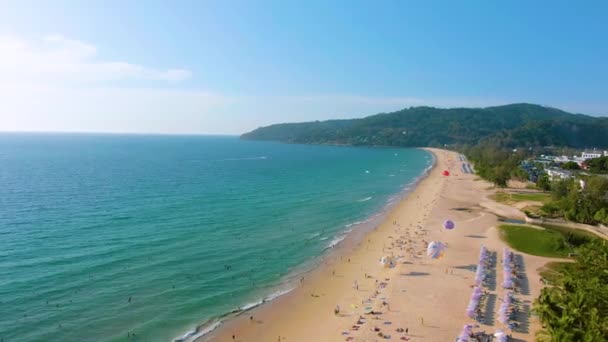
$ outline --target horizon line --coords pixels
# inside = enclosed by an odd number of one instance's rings
[[[51,130],[50,131],[34,130],[29,131],[27,130],[4,130],[0,129],[0,134],[62,134],[85,135],[148,135],[171,136],[225,136],[238,137],[244,133],[239,134],[225,133],[202,133],[204,132],[196,133],[183,133],[177,132],[173,133],[165,132],[144,132],[114,131],[63,131],[59,130],[55,131]]]

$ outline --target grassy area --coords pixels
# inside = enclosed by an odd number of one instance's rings
[[[503,192],[498,192],[490,197],[497,202],[507,204],[513,204],[518,202],[527,201],[531,201],[543,203],[547,203],[551,201],[551,196],[547,193],[514,193],[514,194]]]
[[[489,197],[491,198],[495,201],[501,203],[507,203],[510,199],[510,195],[507,193],[501,192],[499,192]]]
[[[501,238],[507,242],[511,248],[528,254],[546,257],[567,257],[571,250],[563,244],[563,235],[557,231],[545,229],[541,229],[520,225],[500,225]]]
[[[511,199],[517,202],[524,201],[534,201],[544,203],[551,201],[551,195],[548,193],[530,193],[528,194],[513,194],[511,195]]]
[[[545,229],[541,229],[523,225],[504,225],[500,226],[501,238],[507,242],[512,248],[528,254],[549,257],[568,257],[570,253],[574,253],[578,247],[598,237],[589,232],[556,225],[540,224]]]
[[[542,278],[550,284],[556,284],[565,272],[573,270],[577,267],[577,264],[572,262],[550,262],[546,264],[540,270],[540,274]]]
[[[529,205],[531,206],[526,206],[521,209],[521,211],[525,213],[528,217],[537,218],[542,217],[545,213],[541,210],[541,206],[533,205]]]
[[[548,224],[544,223],[538,224],[538,225],[550,230],[557,231],[565,235],[573,236],[579,239],[583,239],[590,240],[599,238],[598,236],[588,231],[561,226]]]

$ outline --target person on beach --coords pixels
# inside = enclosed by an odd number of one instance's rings
[[[337,304],[334,310],[334,314],[337,315],[339,314],[340,310],[339,304],[338,306]]]

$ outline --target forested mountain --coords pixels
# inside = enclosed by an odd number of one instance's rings
[[[600,148],[608,148],[608,117],[598,118],[580,114],[572,114],[558,109],[530,104],[511,104],[502,106],[482,108],[462,108],[442,109],[430,107],[413,107],[390,113],[383,113],[358,119],[318,121],[314,122],[277,124],[260,128],[242,135],[242,139],[259,140],[270,140],[294,143],[403,146],[412,147],[454,145],[471,145],[479,143],[490,143],[503,147],[542,146],[567,146],[579,148],[595,147]]]

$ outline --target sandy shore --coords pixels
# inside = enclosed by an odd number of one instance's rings
[[[323,264],[308,275],[297,289],[274,301],[228,321],[221,328],[200,340],[225,341],[241,341],[335,341],[384,341],[372,328],[376,327],[396,341],[406,338],[412,341],[454,341],[464,324],[473,323],[480,324],[475,330],[491,333],[506,328],[496,321],[500,300],[505,292],[500,286],[502,279],[500,258],[504,244],[498,237],[496,214],[508,216],[518,215],[516,211],[487,199],[492,192],[490,185],[473,175],[461,173],[457,153],[429,148],[437,158],[436,168],[403,200],[396,206],[383,223],[363,237],[345,242],[340,252],[325,259]],[[495,287],[486,288],[490,293],[485,322],[476,323],[465,315],[481,244],[497,254]],[[522,293],[515,296],[529,309],[541,286],[536,270],[550,260],[522,254],[526,275]],[[521,314],[522,332],[513,332],[513,338],[531,342],[538,325],[534,318]],[[443,259],[429,259],[425,253],[427,241],[439,241],[449,244]],[[379,261],[385,255],[401,256],[395,268],[383,268]],[[454,230],[443,230],[442,222],[450,218],[457,224]],[[383,312],[376,319],[363,313],[371,306],[376,311]],[[361,315],[366,318],[358,330],[351,330]],[[440,173],[446,169],[453,173],[447,177]],[[333,313],[337,304],[341,310],[339,316]],[[397,332],[397,328],[408,329],[408,334]]]

